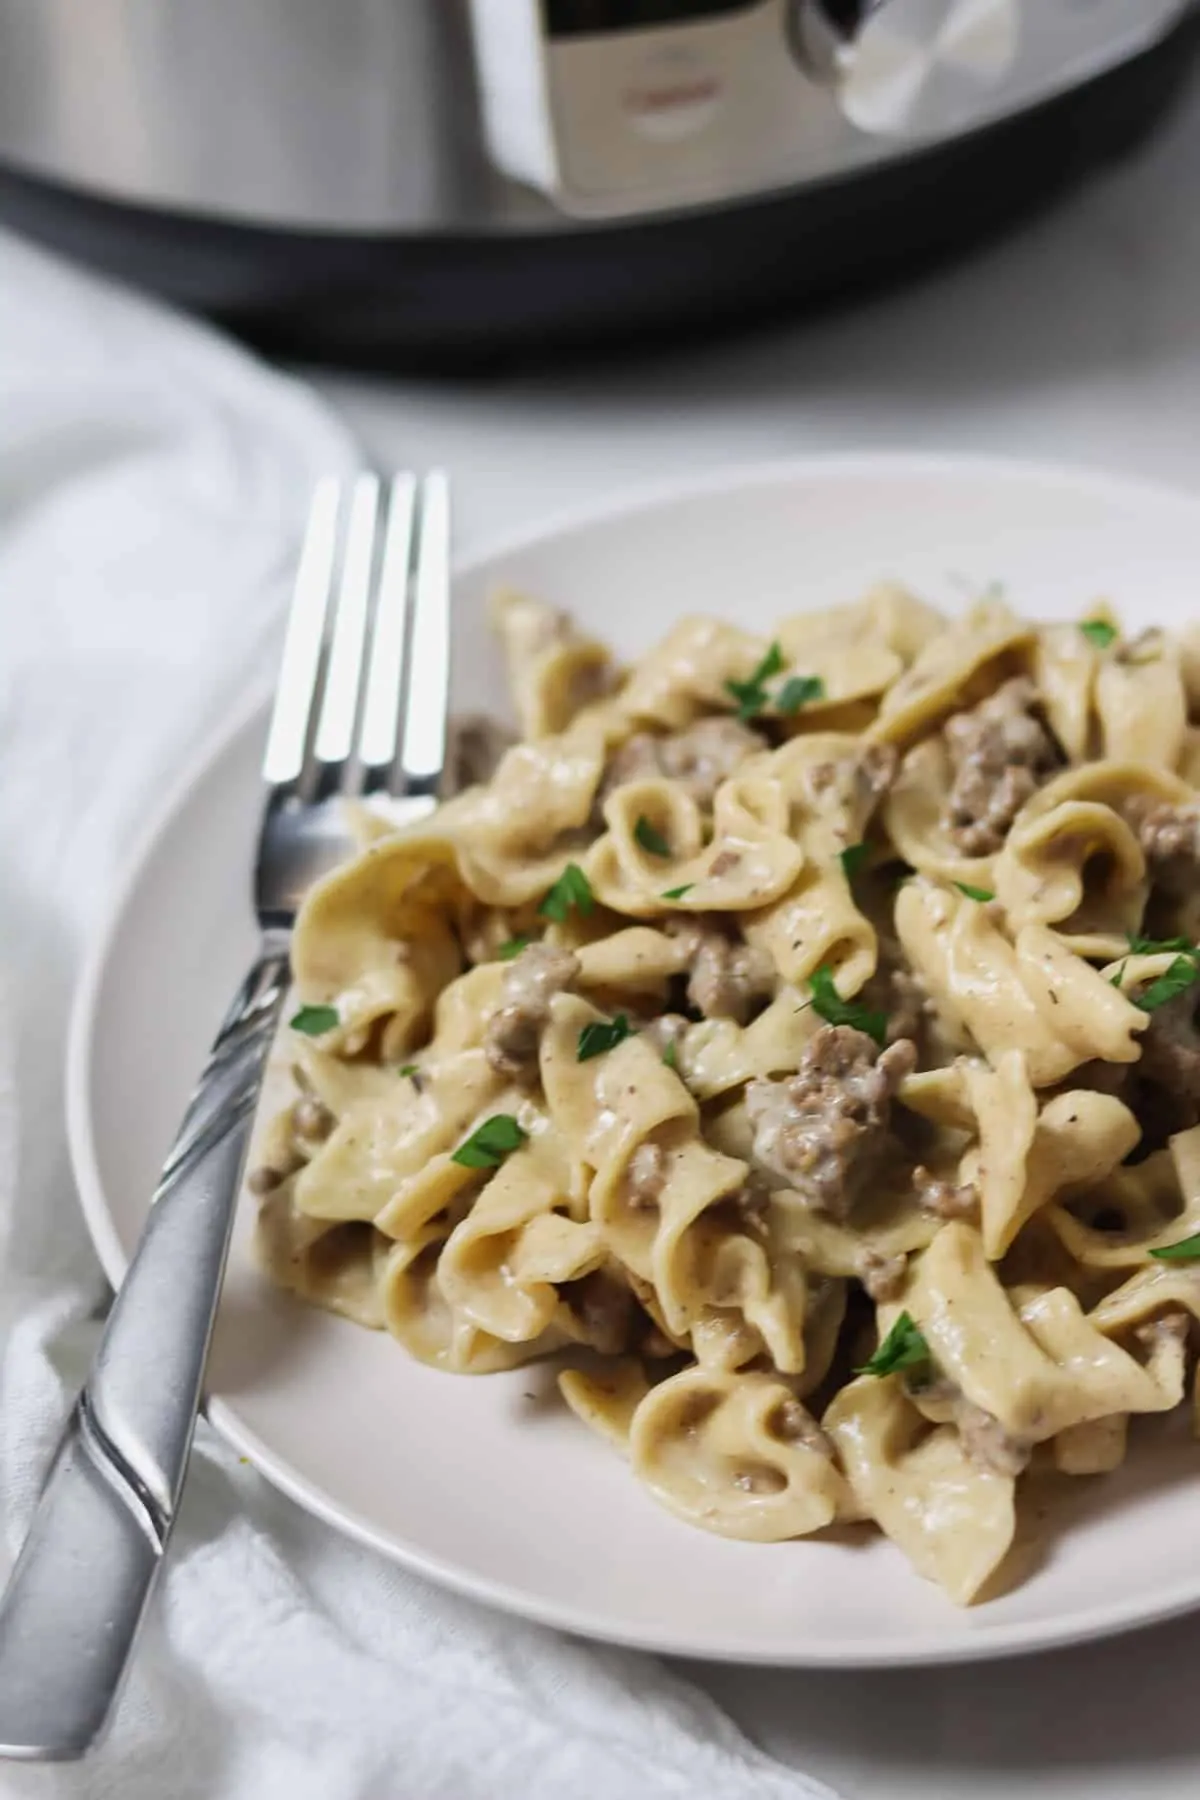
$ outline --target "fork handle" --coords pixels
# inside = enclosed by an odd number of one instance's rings
[[[74,1408],[0,1607],[0,1755],[37,1760],[76,1759],[98,1740],[110,1715],[173,1525],[182,1491],[235,1209],[263,1072],[288,985],[290,932],[266,932],[257,960],[221,1027],[162,1174],[143,1233],[114,1303],[89,1373]]]

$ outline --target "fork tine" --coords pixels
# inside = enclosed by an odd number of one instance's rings
[[[341,488],[338,479],[329,476],[318,483],[313,494],[286,631],[278,683],[263,765],[264,780],[271,785],[284,785],[296,781],[302,772],[319,672],[326,611],[333,578]]]
[[[400,770],[407,793],[434,796],[445,762],[449,683],[449,551],[450,511],[448,478],[443,470],[429,472],[422,484],[411,651],[408,660]]]
[[[412,474],[398,474],[391,482],[383,550],[379,571],[378,594],[361,728],[359,754],[363,769],[363,786],[366,793],[390,785],[396,758],[405,634],[408,610],[409,570],[416,513],[416,480]]]
[[[353,747],[368,617],[379,492],[379,479],[370,473],[358,476],[353,485],[336,612],[325,685],[314,748],[317,761],[324,765],[341,765],[349,760]]]

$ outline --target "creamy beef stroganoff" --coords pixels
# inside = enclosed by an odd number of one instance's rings
[[[362,853],[311,892],[298,920],[294,957],[299,1003],[281,1048],[295,1098],[259,1128],[250,1178],[265,1266],[296,1294],[393,1334],[414,1356],[449,1371],[481,1374],[561,1351],[565,1403],[616,1446],[658,1500],[688,1521],[733,1537],[773,1542],[871,1520],[957,1602],[998,1590],[1030,1468],[1077,1477],[1111,1470],[1126,1454],[1132,1420],[1183,1405],[1200,1301],[1200,725],[1200,636],[1148,632],[1128,641],[1106,606],[1076,624],[1034,625],[992,592],[955,620],[890,584],[843,608],[785,618],[770,639],[714,619],[686,618],[628,671],[545,604],[508,594],[496,602],[521,732],[510,748],[473,724],[464,763],[485,776],[403,834],[364,814]]]

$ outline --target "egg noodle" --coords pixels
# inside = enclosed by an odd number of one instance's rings
[[[1183,1405],[1200,1302],[1200,879],[1200,654],[1188,635],[1125,638],[1106,607],[1078,623],[1031,624],[993,592],[953,620],[890,584],[851,605],[784,618],[769,637],[709,618],[685,618],[628,670],[541,602],[506,594],[494,603],[521,730],[487,776],[399,834],[363,808],[360,852],[308,895],[294,933],[297,1008],[280,1050],[293,1087],[286,1105],[259,1123],[251,1177],[264,1265],[290,1291],[392,1335],[419,1360],[456,1373],[489,1373],[558,1351],[564,1402],[622,1453],[656,1499],[687,1521],[735,1538],[776,1542],[870,1520],[957,1603],[998,1591],[1029,1473],[1098,1475],[1123,1461],[1133,1419]]]

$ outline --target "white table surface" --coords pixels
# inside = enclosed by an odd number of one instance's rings
[[[1003,241],[909,287],[811,323],[772,328],[734,341],[566,372],[438,384],[317,376],[383,465],[445,463],[456,479],[458,540],[468,551],[575,506],[671,473],[757,459],[861,447],[971,450],[1084,463],[1200,487],[1200,83],[1144,149]],[[728,1669],[692,1670],[762,1744],[836,1784],[850,1800],[1084,1800],[1193,1800],[1200,1789],[1200,1618],[1081,1650],[960,1670],[821,1675]]]

